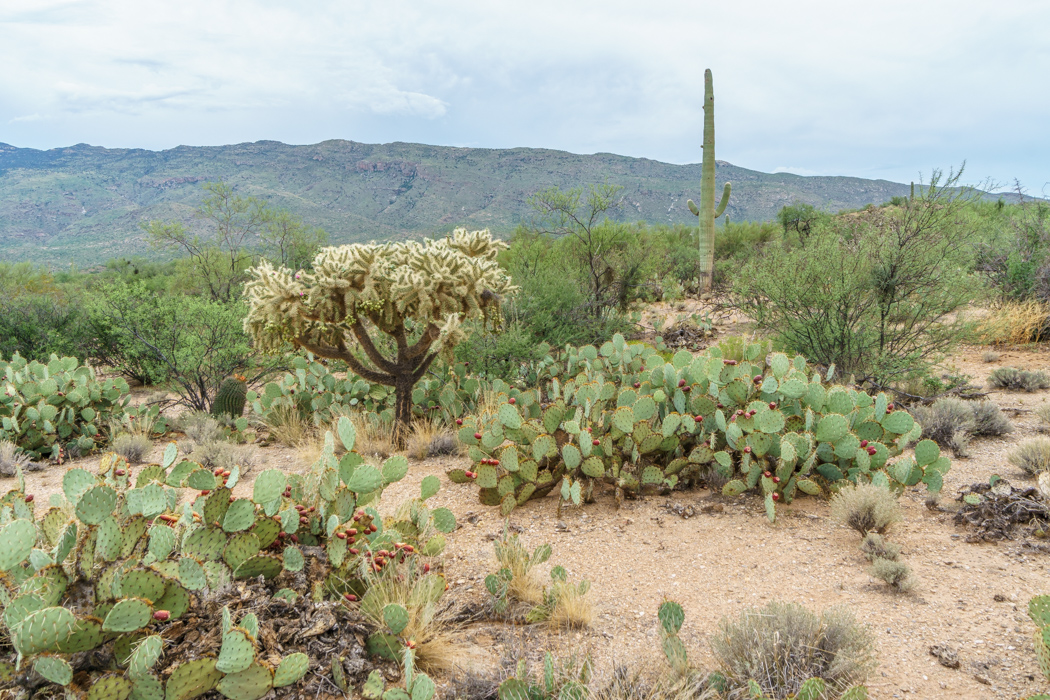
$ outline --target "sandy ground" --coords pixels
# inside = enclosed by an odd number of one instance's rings
[[[869,683],[872,698],[1019,698],[1048,688],[1037,667],[1031,640],[1034,627],[1026,615],[1027,599],[1050,590],[1047,548],[1016,540],[998,544],[970,544],[948,514],[927,510],[923,488],[909,490],[901,499],[906,519],[889,534],[919,579],[911,594],[896,595],[866,573],[867,561],[858,550],[859,537],[829,519],[827,502],[805,497],[780,510],[778,523],[769,525],[757,497],[725,498],[705,490],[648,497],[617,508],[611,495],[578,509],[566,509],[559,521],[553,497],[532,502],[512,512],[509,521],[530,548],[549,541],[555,553],[546,567],[564,565],[573,580],[589,579],[595,620],[586,630],[551,634],[544,628],[481,623],[465,628],[463,637],[477,645],[478,665],[495,667],[504,655],[523,652],[535,660],[548,648],[558,654],[589,653],[600,676],[616,664],[659,671],[663,666],[656,627],[656,609],[665,596],[681,602],[687,615],[682,635],[694,664],[708,667],[712,661],[706,639],[722,618],[773,600],[799,602],[815,610],[842,604],[873,629],[881,664]],[[389,509],[403,497],[417,494],[420,481],[428,474],[440,475],[444,487],[431,503],[452,508],[460,524],[446,551],[444,565],[452,597],[459,602],[485,603],[484,576],[494,570],[493,541],[505,525],[497,509],[479,505],[473,487],[449,483],[443,472],[465,461],[452,457],[414,463],[406,480],[390,487],[382,499]],[[1036,434],[1038,422],[1031,409],[1050,400],[1050,391],[1031,394],[989,393],[1016,425],[1014,432],[1002,438],[974,440],[969,459],[956,459],[946,479],[942,500],[953,500],[959,488],[999,474],[1019,485],[1029,483],[1005,458],[1012,446]],[[956,357],[954,365],[981,385],[995,366],[1050,369],[1050,353],[1045,350],[1001,351],[997,363],[982,363],[983,348],[971,348]],[[308,467],[296,450],[272,447],[259,450],[257,465],[236,490],[237,495],[250,495],[251,476],[268,467],[300,472]],[[60,488],[62,469],[52,468],[27,476],[28,491],[44,496]],[[962,664],[957,671],[941,666],[928,652],[939,643],[957,651]],[[694,505],[697,516],[685,519],[667,510],[666,504]]]

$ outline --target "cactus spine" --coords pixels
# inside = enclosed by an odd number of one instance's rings
[[[716,208],[715,201],[715,169],[714,104],[711,69],[706,69],[704,74],[705,92],[703,107],[704,111],[703,157],[702,162],[700,208],[690,199],[687,204],[691,212],[699,217],[699,249],[701,261],[701,284],[704,289],[710,289],[712,285],[715,235],[715,220],[725,211],[731,191],[731,183],[725,183],[723,194]]]

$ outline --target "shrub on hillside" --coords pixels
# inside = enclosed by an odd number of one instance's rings
[[[923,427],[922,437],[932,439],[941,446],[951,448],[956,456],[966,456],[966,450],[971,436],[998,436],[1011,432],[1013,427],[1009,420],[1004,416],[996,403],[990,400],[974,401],[967,401],[954,397],[945,397],[928,406],[917,406],[911,410],[915,418]]]
[[[989,377],[989,385],[994,388],[1009,391],[1016,391],[1033,392],[1050,388],[1050,373],[1039,370],[1020,370],[1010,367],[1003,367],[993,370]]]

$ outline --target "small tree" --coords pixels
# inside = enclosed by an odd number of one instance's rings
[[[469,317],[498,323],[502,296],[516,292],[508,275],[495,260],[504,243],[493,240],[489,232],[458,229],[449,237],[436,241],[375,244],[357,244],[323,248],[314,260],[312,272],[296,272],[264,262],[249,271],[251,278],[244,289],[250,307],[244,325],[259,347],[277,352],[289,342],[322,357],[342,360],[363,379],[395,388],[395,440],[402,446],[410,428],[412,388],[440,353],[449,354],[465,335],[460,323]],[[377,345],[374,333],[388,335],[393,358],[385,355]]]

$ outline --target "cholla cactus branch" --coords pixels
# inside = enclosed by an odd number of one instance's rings
[[[488,231],[457,230],[443,240],[379,244],[358,244],[323,248],[315,258],[312,271],[293,271],[264,262],[250,270],[251,279],[244,289],[250,307],[244,328],[261,347],[275,352],[289,342],[319,356],[342,360],[365,380],[395,387],[397,398],[396,423],[402,440],[411,417],[411,390],[437,356],[450,352],[464,336],[460,323],[467,318],[478,318],[488,323],[499,323],[502,298],[518,291],[495,259],[505,244],[492,238]],[[397,345],[396,358],[385,357],[372,338],[375,331],[390,335]],[[410,333],[420,335],[410,343]]]

